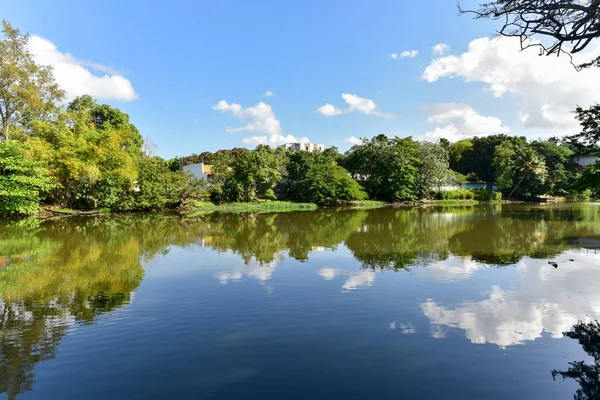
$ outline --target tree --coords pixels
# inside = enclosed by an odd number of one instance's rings
[[[0,40],[0,121],[2,125],[2,135],[8,140],[10,136],[10,128],[19,124],[23,124],[35,118],[40,118],[55,108],[55,102],[64,98],[64,93],[54,81],[51,67],[41,66],[36,63],[27,46],[30,35],[22,35],[18,29],[12,27],[7,21],[2,20],[4,40]]]
[[[319,205],[334,205],[340,202],[356,200],[364,200],[368,197],[359,184],[349,176],[348,171],[336,164],[334,158],[336,154],[310,153],[302,151],[296,151],[289,154],[289,162],[287,166],[287,195],[291,200],[315,203]]]
[[[545,187],[544,192],[548,194],[559,196],[563,196],[567,194],[569,188],[572,184],[574,177],[574,165],[572,165],[570,160],[573,153],[567,146],[559,144],[557,140],[548,140],[546,141],[538,140],[530,143],[531,148],[535,150],[545,161],[548,172],[548,176]]]
[[[591,197],[600,198],[600,161],[598,161],[593,165],[591,165],[584,169],[580,176],[577,179],[574,185],[574,189],[581,193],[588,191]]]
[[[250,151],[228,152],[217,153],[212,171],[214,178],[211,189],[211,194],[214,200],[221,202],[254,201],[260,198],[265,199],[276,199],[274,189],[281,179],[281,175],[276,155],[264,149]]]
[[[600,104],[596,104],[587,109],[579,107],[576,108],[576,117],[580,122],[582,129],[581,133],[580,133],[571,137],[577,145],[579,152],[588,151],[586,152],[600,153]]]
[[[24,153],[25,149],[24,145],[15,141],[7,141],[0,144],[0,214],[32,214],[38,210],[39,204],[43,197],[43,194],[54,187],[45,169],[37,162],[32,161],[25,157]]]
[[[364,139],[362,145],[355,146],[349,151],[346,165],[353,176],[365,189],[371,198],[389,201],[416,199],[417,177],[421,162],[418,157],[419,144],[410,138],[396,138],[391,139],[384,135],[378,135],[370,140]]]
[[[494,159],[494,166],[496,173],[496,182],[498,186],[502,191],[506,192],[510,191],[507,198],[508,200],[515,192],[524,197],[532,197],[536,195],[544,193],[544,184],[547,178],[547,170],[544,159],[532,148],[525,142],[518,142],[506,141],[496,148]]]
[[[438,190],[449,177],[449,155],[447,149],[440,144],[428,142],[421,142],[419,145],[419,157],[421,161],[418,174],[418,193],[421,197],[425,197],[429,196],[432,190]]]
[[[453,143],[449,147],[449,167],[454,171],[456,171],[466,175],[471,172],[472,172],[465,156],[469,155],[473,147],[473,142],[469,139],[464,139]]]
[[[595,39],[600,38],[600,0],[496,0],[491,2],[482,4],[478,10],[462,10],[459,5],[460,14],[470,13],[474,14],[476,18],[501,19],[505,22],[498,31],[500,35],[519,38],[522,48],[534,46],[539,47],[541,55],[559,55],[564,52],[574,54],[582,51]],[[591,61],[580,65],[579,67],[600,66],[600,56]],[[537,35],[550,40],[548,41],[532,41],[531,38]],[[565,44],[570,44],[569,48],[565,49]]]

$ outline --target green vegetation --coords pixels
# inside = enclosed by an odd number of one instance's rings
[[[368,199],[389,203],[425,199],[490,201],[504,198],[533,199],[540,195],[580,198],[598,197],[597,165],[581,170],[570,162],[572,155],[599,152],[600,106],[575,110],[583,131],[571,138],[530,141],[515,136],[497,135],[462,140],[454,143],[441,139],[439,143],[419,142],[412,139],[380,135],[364,140],[343,155],[334,147],[312,153],[259,146],[254,151],[241,148],[196,154],[180,159],[166,160],[154,155],[152,145],[144,139],[127,114],[106,104],[99,104],[89,95],[80,96],[65,105],[63,92],[54,82],[51,69],[36,64],[27,46],[29,38],[3,21],[3,38],[0,42],[0,119],[4,141],[0,143],[0,215],[34,214],[42,203],[61,209],[127,211],[171,208],[264,210],[276,207],[290,209],[289,203],[264,203],[275,200],[314,204],[321,206],[356,205]],[[501,194],[465,192],[436,194],[445,185],[459,185],[468,182],[487,182],[489,188],[495,181]],[[181,170],[181,165],[191,162],[204,162],[213,164],[210,182],[199,180]],[[223,205],[238,202],[258,204],[237,206]]]
[[[441,191],[436,193],[436,197],[440,200],[475,200],[475,192],[468,190],[450,190],[448,191]]]
[[[305,211],[317,209],[317,205],[312,203],[303,203],[283,201],[271,201],[249,202],[241,202],[217,204],[207,201],[195,201],[190,206],[189,215],[196,215],[217,212],[231,212],[236,213],[253,212],[272,212],[295,211]]]

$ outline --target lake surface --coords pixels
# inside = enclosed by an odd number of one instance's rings
[[[591,323],[600,317],[600,204],[555,204],[435,207],[410,209],[338,210],[293,213],[245,215],[224,214],[188,219],[170,215],[123,215],[38,221],[34,219],[0,221],[0,398],[47,399],[459,399],[569,399],[578,394],[584,399],[599,399],[600,326]],[[576,334],[563,335],[575,327]]]

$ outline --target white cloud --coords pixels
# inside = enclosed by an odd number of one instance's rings
[[[585,107],[597,102],[597,94],[600,90],[600,68],[590,68],[577,73],[567,56],[555,57],[539,57],[537,49],[531,48],[520,52],[519,38],[498,37],[493,39],[485,38],[476,39],[470,43],[468,51],[460,55],[451,55],[434,59],[422,74],[422,78],[430,83],[446,77],[457,77],[469,82],[483,82],[494,97],[502,97],[508,93],[521,101],[520,118],[526,128],[534,128],[547,129],[549,134],[560,130],[563,134],[577,129],[578,125],[571,112],[578,105]],[[598,54],[597,49],[575,55],[573,61],[577,63]]]
[[[596,255],[573,251],[564,254],[558,258],[566,260],[559,263],[559,268],[555,269],[548,265],[545,260],[524,258],[515,267],[520,279],[520,287],[504,289],[496,285],[479,301],[466,301],[453,306],[442,305],[430,298],[420,305],[422,311],[430,320],[432,337],[444,338],[444,328],[459,328],[464,330],[467,337],[472,343],[494,343],[501,347],[520,344],[537,339],[546,331],[556,338],[562,337],[562,332],[567,331],[579,320],[589,321],[600,318],[600,293],[597,289],[597,283],[600,278],[600,258]],[[576,260],[569,263],[568,258]]]
[[[354,94],[343,93],[342,96],[343,100],[347,103],[348,107],[344,109],[340,109],[328,103],[317,109],[316,112],[325,116],[334,116],[342,114],[347,114],[356,111],[368,115],[373,115],[388,120],[394,119],[395,115],[388,113],[379,112],[376,105],[373,100],[360,97]]]
[[[413,58],[417,56],[419,52],[416,50],[405,50],[407,51],[403,51],[400,55],[401,58]]]
[[[426,106],[422,107],[422,112],[428,115],[427,122],[442,125],[441,127],[437,127],[432,131],[427,132],[422,138],[423,140],[436,141],[443,138],[454,141],[475,136],[484,136],[494,134],[508,133],[510,129],[503,125],[502,121],[498,118],[490,116],[483,116],[479,114],[469,105],[458,103],[441,103],[431,106]]]
[[[264,94],[265,97],[270,97],[275,96],[275,93],[269,90],[267,90]]]
[[[334,116],[339,115],[344,113],[346,112],[340,109],[339,109],[328,103],[316,109],[316,112],[324,116]]]
[[[309,141],[307,137],[297,138],[291,135],[283,135],[281,125],[270,105],[260,102],[254,106],[243,108],[240,104],[234,103],[229,104],[226,100],[221,100],[211,108],[214,110],[231,113],[240,121],[246,123],[245,126],[237,128],[228,127],[226,130],[233,133],[240,132],[263,133],[263,135],[252,136],[241,141],[245,144],[255,144],[253,145],[263,144],[275,146],[291,142],[305,142]]]
[[[389,54],[389,58],[395,60],[397,60],[403,58],[413,58],[417,56],[419,52],[417,51],[419,50],[406,50],[399,53],[393,53]]]
[[[350,136],[350,137],[344,139],[344,141],[353,145],[360,145],[363,143],[362,139],[359,138],[354,136]]]
[[[436,55],[443,55],[449,51],[450,50],[450,46],[448,44],[444,43],[439,43],[432,47],[433,54]]]
[[[375,272],[367,270],[363,270],[358,272],[351,272],[346,270],[329,267],[325,267],[318,270],[318,275],[327,280],[332,280],[338,276],[346,276],[347,278],[342,287],[342,291],[346,292],[358,289],[371,287],[376,279]]]
[[[129,80],[120,75],[114,69],[95,62],[79,60],[69,53],[61,53],[52,42],[42,37],[34,35],[30,37],[29,48],[36,61],[40,64],[52,66],[55,79],[62,89],[66,91],[68,100],[81,95],[88,94],[98,99],[127,101],[136,100],[138,96]],[[94,75],[90,69],[106,73],[102,76]]]

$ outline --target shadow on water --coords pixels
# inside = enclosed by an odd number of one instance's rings
[[[575,400],[591,400],[600,399],[600,323],[597,321],[588,323],[580,322],[575,325],[572,330],[564,333],[565,336],[577,340],[587,354],[593,359],[593,363],[587,363],[584,361],[574,361],[569,363],[569,367],[566,371],[554,370],[552,372],[553,379],[559,376],[565,379],[574,379],[581,386],[573,396]]]
[[[344,245],[364,269],[385,269],[400,270],[413,265],[427,266],[430,262],[448,259],[451,255],[465,257],[493,266],[513,265],[523,257],[548,258],[574,247],[600,248],[600,207],[587,206],[502,206],[498,205],[364,210],[321,210],[313,212],[270,214],[216,214],[195,218],[184,218],[172,215],[149,214],[76,218],[42,221],[34,219],[0,221],[0,392],[13,398],[33,388],[35,364],[54,357],[58,346],[69,325],[92,323],[101,315],[124,306],[130,302],[144,275],[143,263],[168,253],[172,247],[207,247],[216,251],[237,254],[248,264],[253,261],[265,266],[280,259],[283,255],[302,261],[308,260],[311,252],[320,249],[334,249]],[[569,371],[554,374],[573,378],[579,364],[574,364]]]

